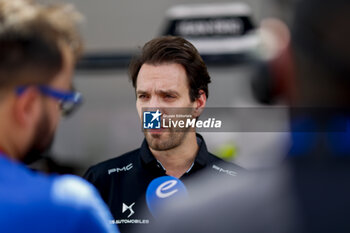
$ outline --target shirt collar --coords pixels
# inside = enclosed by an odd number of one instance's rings
[[[202,167],[206,166],[209,162],[209,153],[206,146],[205,142],[203,138],[200,134],[196,134],[197,143],[199,147],[194,163],[194,166],[198,164]],[[140,155],[143,162],[147,165],[152,164],[156,164],[158,163],[156,159],[150,150],[147,142],[146,139],[144,139],[140,149]]]
[[[156,161],[155,157],[154,157],[149,148],[146,139],[144,139],[141,146],[140,151],[140,155],[142,159],[142,160],[145,164],[149,164],[155,161]]]
[[[200,134],[197,133],[196,135],[197,143],[199,147],[199,149],[196,156],[195,160],[195,164],[198,164],[202,166],[202,167],[206,166],[209,162],[209,152],[208,152],[206,144],[203,138]]]

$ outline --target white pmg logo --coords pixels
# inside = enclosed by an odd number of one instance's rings
[[[130,212],[130,213],[127,217],[129,218],[131,216],[135,213],[132,208],[134,206],[135,202],[133,203],[132,204],[128,206],[124,203],[123,204],[122,209],[122,213],[126,212],[128,209]]]

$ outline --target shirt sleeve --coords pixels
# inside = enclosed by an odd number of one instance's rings
[[[110,224],[110,221],[113,219],[107,207],[94,187],[89,183],[78,177],[68,175],[57,178],[54,182],[52,189],[52,198],[55,204],[68,209],[70,214],[74,214],[73,218],[76,219],[76,232],[93,233],[118,233],[119,231],[116,225]]]

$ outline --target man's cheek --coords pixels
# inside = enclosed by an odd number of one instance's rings
[[[137,101],[136,103],[136,109],[140,119],[141,119],[141,110],[142,110],[140,105]]]

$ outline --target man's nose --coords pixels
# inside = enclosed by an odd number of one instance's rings
[[[157,96],[152,96],[150,99],[149,103],[149,107],[152,108],[160,108],[161,106],[161,102],[159,97]]]

